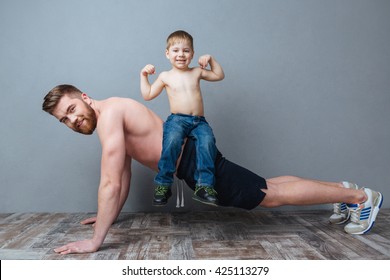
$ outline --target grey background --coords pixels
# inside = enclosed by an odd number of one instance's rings
[[[207,53],[213,54],[225,69],[226,79],[216,83],[202,82],[207,117],[214,130],[219,148],[227,158],[267,178],[282,175],[294,175],[332,181],[349,180],[381,191],[389,198],[390,167],[390,110],[390,39],[390,0],[300,0],[290,1],[228,0],[100,1],[0,0],[0,148],[0,212],[25,212],[48,211],[59,212],[96,211],[100,164],[100,146],[97,135],[85,136],[74,133],[41,110],[42,98],[55,84],[72,83],[97,100],[113,96],[130,97],[147,105],[165,119],[169,112],[166,95],[149,102],[143,101],[139,91],[139,70],[148,63],[153,63],[159,72],[170,68],[164,54],[165,38],[173,31],[184,28],[195,37],[195,57]],[[175,199],[165,208],[154,209],[151,205],[154,173],[135,162],[130,197],[125,206],[124,211],[174,211]],[[186,191],[186,206],[183,211],[206,208],[190,200],[190,192]],[[389,199],[383,205],[389,207]],[[331,206],[312,206],[318,208]]]

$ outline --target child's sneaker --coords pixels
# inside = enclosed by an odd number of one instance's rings
[[[329,219],[330,222],[334,224],[342,224],[348,221],[350,217],[350,212],[348,208],[346,203],[342,202],[343,203],[334,203],[333,205],[334,211],[330,218]],[[356,189],[356,191],[359,187],[355,184],[347,182],[342,182],[344,188]]]
[[[209,205],[218,206],[218,201],[216,197],[217,193],[214,188],[210,187],[200,186],[196,186],[194,194],[192,198],[198,201]]]
[[[346,205],[350,208],[351,216],[351,222],[347,224],[344,228],[347,233],[354,234],[362,234],[366,233],[371,229],[374,224],[377,215],[382,205],[383,199],[383,195],[379,192],[374,191],[368,188],[363,188],[368,198],[364,203],[360,204],[350,204]]]
[[[170,187],[164,186],[156,186],[153,200],[153,205],[156,206],[162,206],[166,205],[169,198],[172,194]]]

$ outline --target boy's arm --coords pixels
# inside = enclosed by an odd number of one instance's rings
[[[144,99],[144,100],[148,101],[153,99],[159,95],[161,93],[165,86],[163,82],[162,83],[161,75],[159,75],[155,82],[151,85],[148,79],[148,75],[156,73],[155,72],[155,67],[152,65],[148,64],[141,70],[140,77],[140,85],[141,93]]]
[[[202,70],[201,78],[208,81],[219,81],[223,79],[224,79],[224,72],[220,64],[210,55],[204,55],[199,58],[199,65],[201,66]],[[205,69],[209,63],[210,67],[210,70]]]

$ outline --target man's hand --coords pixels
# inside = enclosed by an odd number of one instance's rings
[[[66,245],[59,247],[53,250],[57,253],[62,254],[84,253],[90,253],[95,252],[99,249],[100,245],[101,244],[97,244],[91,239],[89,240],[84,240],[70,243]]]
[[[96,215],[95,217],[91,217],[81,221],[80,223],[83,225],[93,224],[92,225],[94,228],[97,219]]]
[[[211,61],[211,56],[209,55],[203,55],[199,58],[198,62],[200,66],[202,69],[206,68],[209,63],[210,59]]]
[[[151,74],[155,74],[155,67],[153,65],[149,64],[147,65],[141,70],[141,74],[144,76],[147,76]]]

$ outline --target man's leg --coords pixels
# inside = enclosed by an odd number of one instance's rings
[[[325,182],[307,179],[291,176],[283,176],[279,177],[273,178],[267,180],[267,188],[262,191],[266,193],[265,199],[259,205],[263,207],[274,207],[286,205],[312,205],[343,202],[348,203],[363,203],[367,198],[366,193],[362,190],[347,189],[343,187],[342,183]]]
[[[265,199],[260,203],[260,206],[267,207],[273,207],[285,205],[308,205],[332,203],[344,202],[348,204],[349,211],[351,212],[351,222],[344,227],[345,231],[351,234],[363,234],[368,232],[374,224],[375,220],[383,201],[383,197],[381,193],[372,190],[368,188],[356,189],[343,187],[343,183],[338,183],[324,182],[288,176],[289,177],[280,177],[267,180],[267,188],[262,191],[266,193]]]

